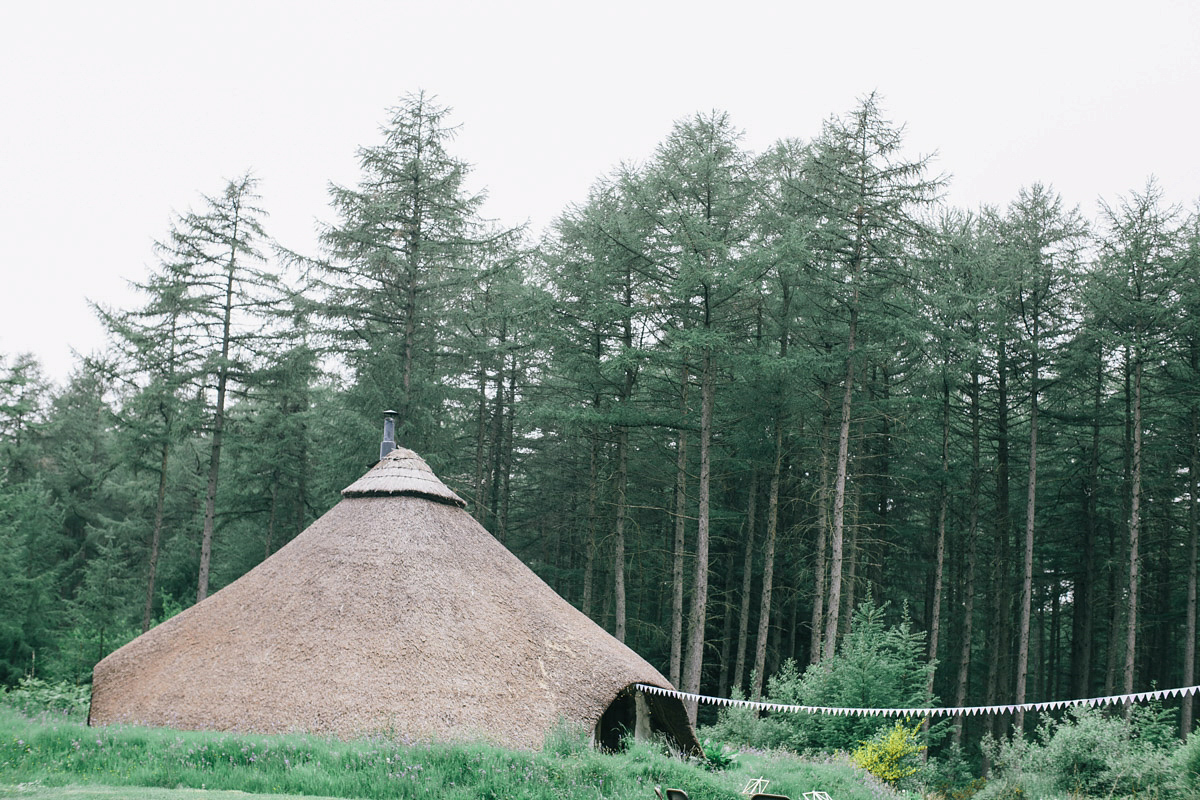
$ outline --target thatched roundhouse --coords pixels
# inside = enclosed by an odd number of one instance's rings
[[[182,728],[259,732],[307,731],[342,736],[389,734],[412,739],[485,740],[512,747],[537,748],[561,721],[587,726],[599,742],[610,742],[620,726],[644,735],[660,731],[689,751],[698,745],[681,703],[677,699],[646,695],[631,688],[637,683],[671,686],[659,672],[556,594],[469,515],[462,500],[445,486],[415,453],[398,447],[342,493],[344,499],[294,540],[237,581],[122,647],[95,666],[90,724],[126,722]]]

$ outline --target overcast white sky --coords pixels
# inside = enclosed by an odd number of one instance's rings
[[[592,2],[425,0],[421,2],[170,2],[10,2],[0,6],[0,357],[28,351],[38,354],[52,377],[62,381],[72,366],[71,350],[88,353],[104,344],[86,300],[122,307],[137,303],[126,282],[143,279],[154,260],[152,240],[165,234],[171,219],[249,168],[259,177],[269,233],[290,249],[315,254],[315,223],[330,220],[326,186],[357,182],[356,147],[376,143],[387,110],[405,93],[423,88],[451,107],[462,128],[453,152],[475,166],[472,187],[488,190],[487,216],[540,229],[616,163],[646,159],[677,119],[714,108],[728,111],[756,152],[782,136],[812,138],[828,116],[849,111],[863,95],[877,89],[890,119],[906,124],[913,153],[939,152],[936,169],[952,175],[947,201],[959,206],[1006,205],[1025,184],[1047,182],[1091,218],[1099,198],[1114,199],[1157,176],[1169,200],[1191,207],[1200,194],[1200,4],[1192,0],[1117,2],[860,0],[854,3],[784,1]]]

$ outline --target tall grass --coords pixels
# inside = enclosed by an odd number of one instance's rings
[[[225,789],[256,793],[302,794],[357,798],[410,798],[563,800],[609,798],[652,800],[655,785],[682,787],[696,800],[734,800],[749,774],[744,769],[712,773],[649,744],[633,743],[625,753],[613,756],[594,751],[581,737],[559,732],[542,753],[512,751],[486,745],[405,744],[383,737],[350,741],[303,735],[243,735],[118,726],[92,728],[60,712],[44,711],[32,717],[10,708],[0,708],[0,784],[37,783],[47,787],[74,784]],[[754,778],[764,773],[796,796],[809,789],[839,787],[838,800],[875,799],[885,797],[858,770],[843,764],[822,765],[751,757]]]

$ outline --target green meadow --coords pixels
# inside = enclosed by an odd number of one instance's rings
[[[740,753],[721,771],[694,759],[684,759],[650,743],[631,743],[624,753],[606,755],[591,748],[581,736],[560,730],[542,752],[513,751],[482,744],[453,745],[432,743],[402,744],[384,736],[350,741],[303,735],[244,735],[119,726],[89,728],[76,717],[50,711],[31,715],[7,708],[0,710],[0,796],[36,798],[93,798],[126,797],[136,800],[242,796],[271,797],[403,798],[568,800],[576,798],[654,798],[655,786],[684,788],[694,800],[734,800],[750,778],[770,779],[769,790],[795,798],[817,788],[839,800],[885,800],[904,797],[841,758],[811,762],[789,754],[751,751]]]

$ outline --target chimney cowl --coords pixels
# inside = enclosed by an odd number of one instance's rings
[[[391,452],[396,447],[395,436],[395,417],[398,413],[393,410],[388,410],[384,412],[384,424],[383,437],[380,448],[379,460],[381,460]]]

